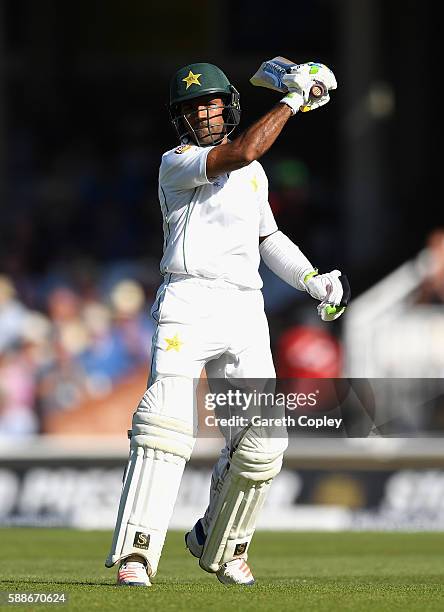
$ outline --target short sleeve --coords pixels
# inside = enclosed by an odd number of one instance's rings
[[[260,184],[259,198],[260,214],[259,237],[267,236],[277,231],[278,229],[275,219],[268,200],[268,179],[261,165],[257,162],[259,168],[260,178],[259,184]]]
[[[210,183],[206,174],[206,162],[209,151],[214,147],[201,147],[186,144],[179,146],[163,155],[159,173],[159,181],[162,186],[173,190],[192,189],[202,185]]]
[[[262,203],[261,207],[261,211],[259,232],[259,236],[262,237],[267,236],[277,231],[278,227],[269,203],[268,199]]]

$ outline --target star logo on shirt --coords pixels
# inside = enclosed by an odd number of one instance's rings
[[[182,79],[182,81],[186,83],[186,91],[191,85],[195,84],[201,87],[201,83],[199,81],[199,77],[202,77],[201,73],[195,74],[190,70],[188,76]]]
[[[251,180],[250,182],[252,186],[254,192],[258,192],[257,191],[259,187],[258,182],[256,176],[254,176]]]
[[[173,338],[165,338],[167,345],[166,349],[167,353],[169,350],[174,350],[179,353],[181,346],[184,344],[180,340],[177,333],[176,333]]]

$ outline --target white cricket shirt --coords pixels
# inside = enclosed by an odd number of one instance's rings
[[[206,161],[208,153],[214,147],[199,147],[195,145],[182,145],[163,154],[159,174],[159,199],[163,216],[164,236],[164,252],[160,266],[161,274],[175,273],[210,279],[221,279],[244,288],[261,289],[262,281],[258,271],[260,261],[259,237],[269,235],[278,229],[268,201],[268,180],[260,162],[254,161],[245,167],[209,180],[206,175]]]

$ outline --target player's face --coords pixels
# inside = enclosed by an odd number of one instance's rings
[[[195,133],[200,145],[206,145],[211,144],[223,137],[224,133],[224,116],[223,118],[224,103],[221,98],[215,98],[210,95],[201,97],[188,101],[182,105],[182,112]]]

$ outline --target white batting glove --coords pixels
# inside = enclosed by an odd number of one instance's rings
[[[289,71],[282,78],[282,80],[290,90],[292,80],[291,79],[292,75],[305,75],[314,80],[322,82],[328,90],[337,89],[337,82],[334,73],[324,64],[317,62],[308,62],[308,63],[296,65],[289,69]]]
[[[282,82],[288,89],[289,93],[298,93],[303,99],[298,109],[303,112],[311,111],[324,105],[330,101],[329,91],[337,88],[337,81],[332,71],[326,65],[316,62],[311,62],[294,66],[289,72],[282,77]],[[317,82],[323,83],[326,92],[323,96],[316,98],[310,96],[310,88]],[[285,98],[281,101],[289,104]],[[300,98],[296,101],[300,102]]]
[[[288,91],[287,95],[280,102],[287,104],[292,110],[294,114],[306,105],[307,105],[310,99],[310,90],[314,80],[305,72],[300,74],[295,73],[283,75],[282,81],[285,87],[287,87]],[[288,83],[285,79],[290,76],[291,78]]]
[[[317,308],[318,313],[323,321],[331,321],[336,319],[343,314],[350,299],[350,288],[347,277],[337,270],[325,274],[319,275],[317,269],[305,275],[304,282],[307,292],[315,299],[321,302]]]

